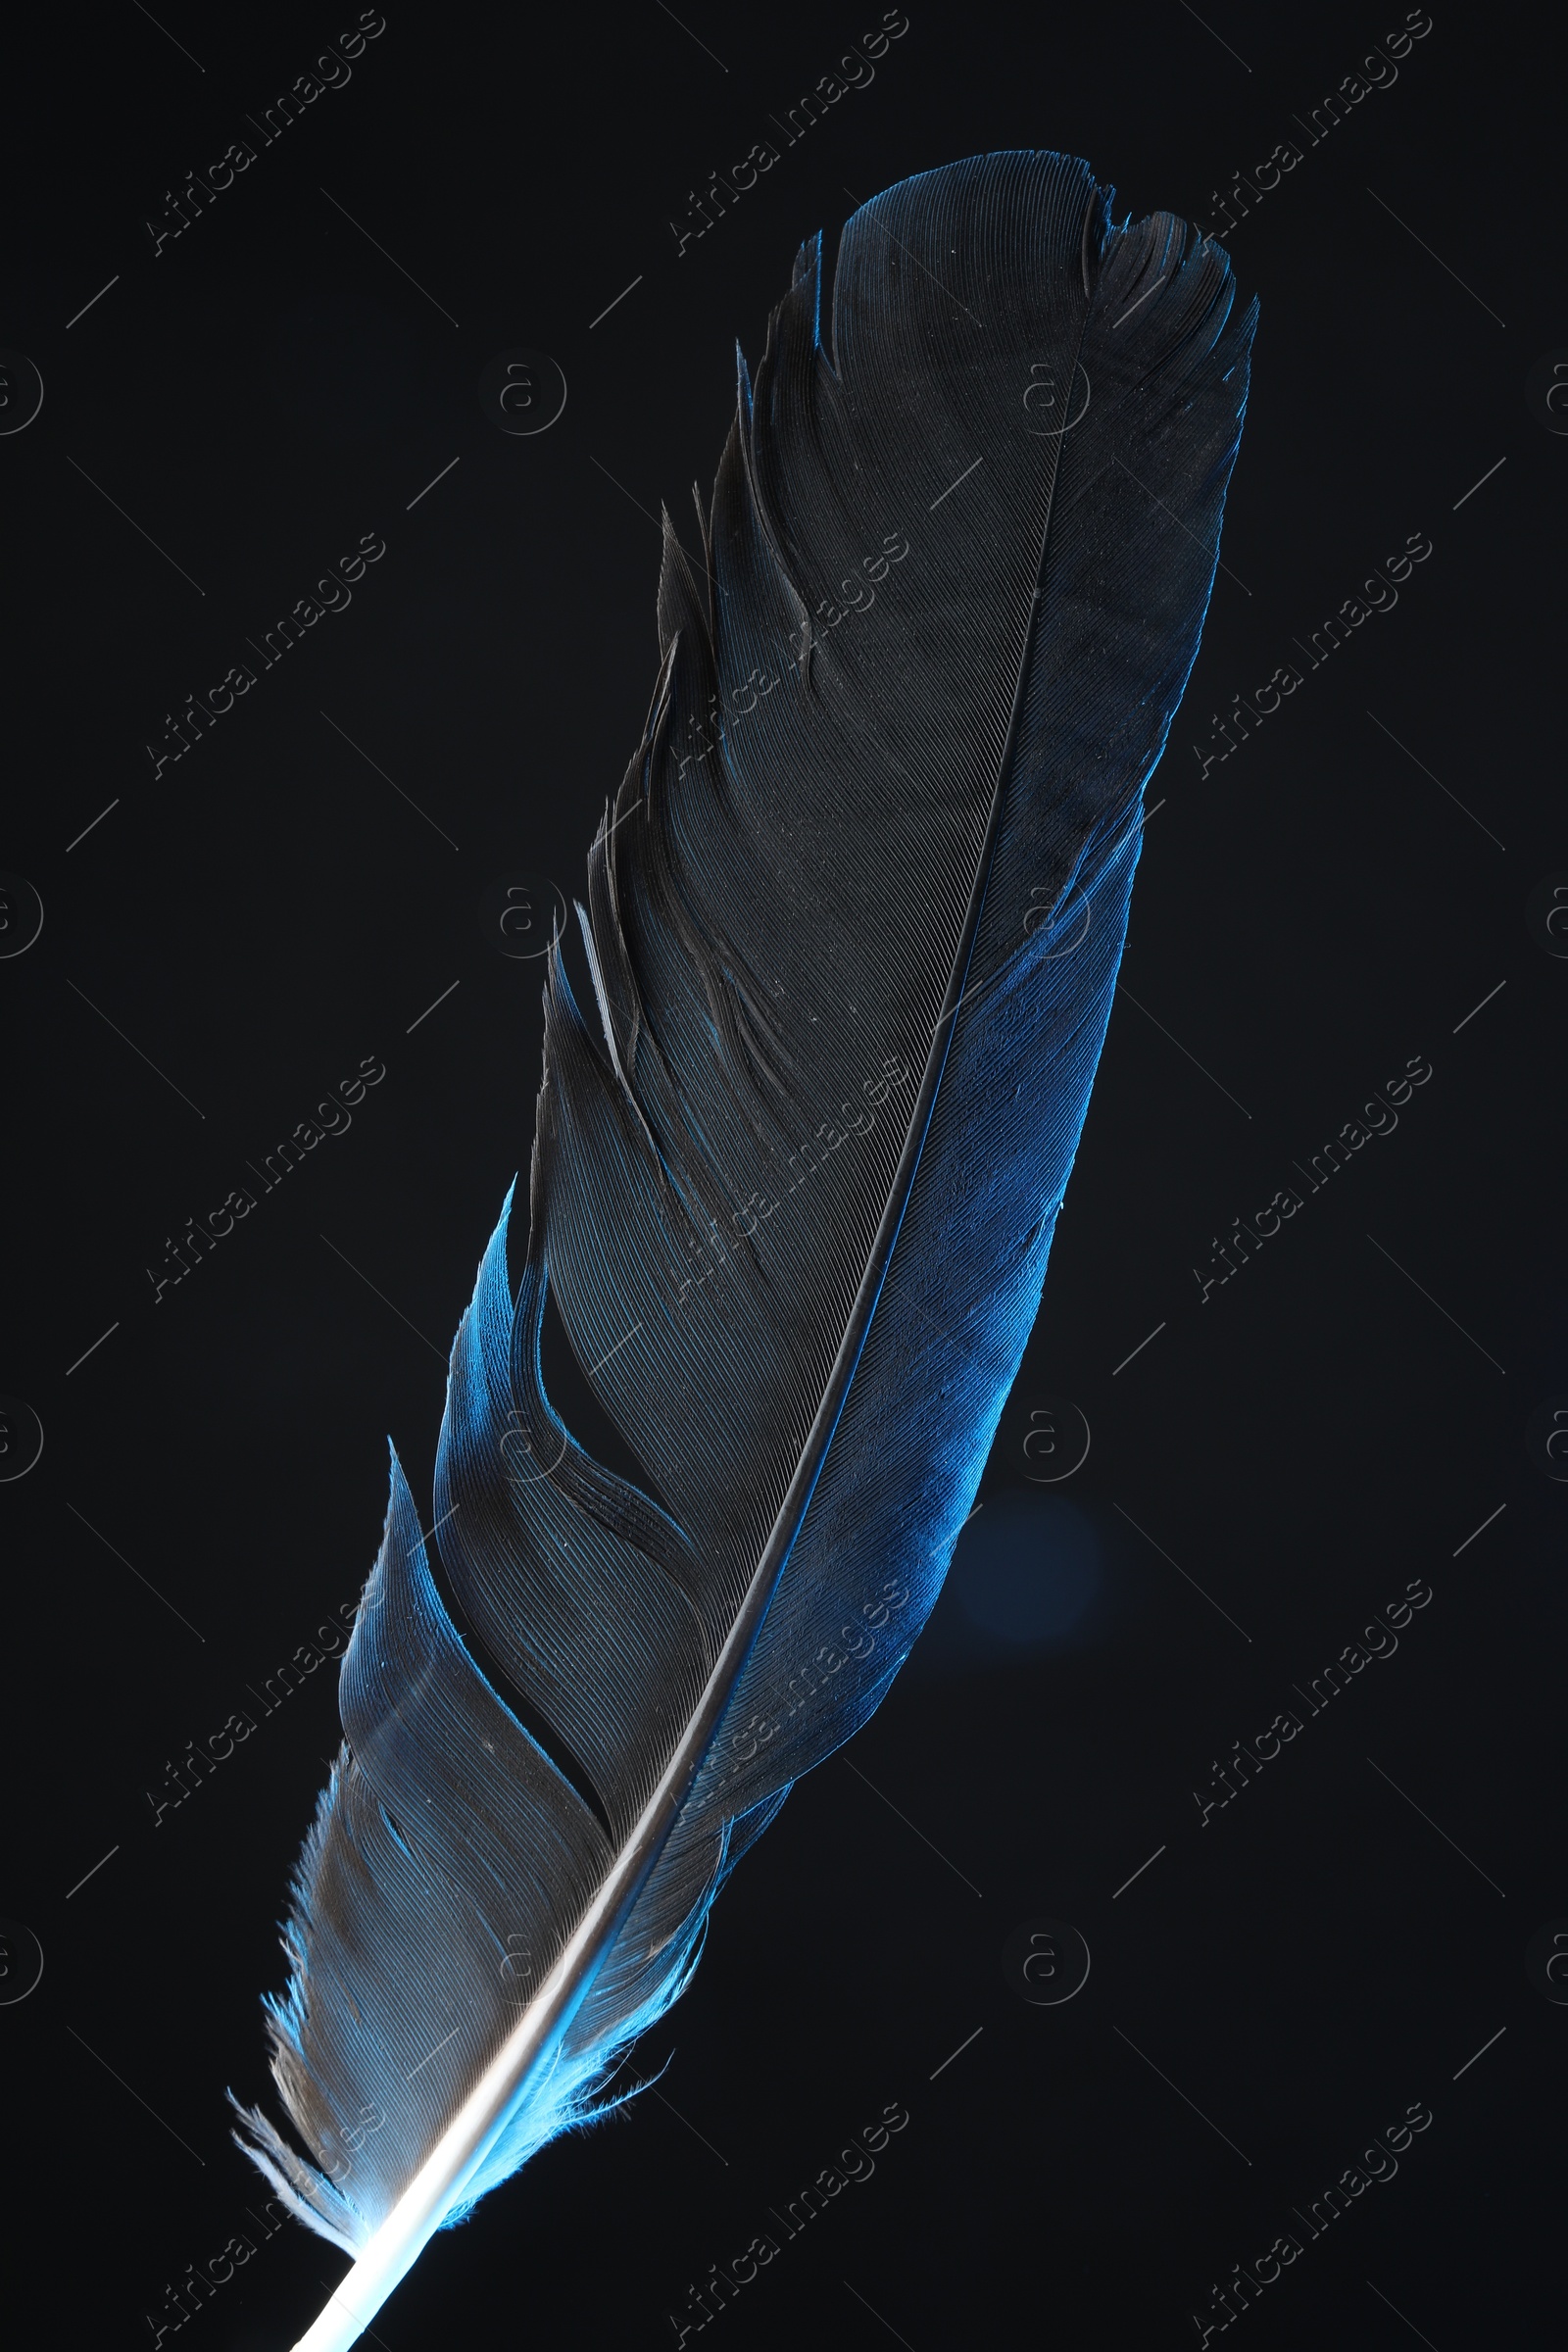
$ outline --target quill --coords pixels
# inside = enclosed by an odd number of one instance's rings
[[[557,2132],[614,2103],[605,2087],[625,2048],[686,1986],[718,1886],[808,1771],[877,1707],[932,1607],[1028,1336],[1107,1019],[1141,833],[1140,801],[1196,654],[1243,410],[1254,310],[1235,320],[1228,257],[1167,214],[1118,226],[1086,165],[1047,152],[984,156],[903,182],[858,211],[843,231],[825,333],[821,241],[803,247],[753,383],[740,361],[737,413],[689,562],[666,518],[657,606],[662,661],[644,738],[594,842],[580,925],[587,983],[574,992],[559,942],[547,967],[545,1057],[524,1232],[509,1196],[453,1349],[428,1538],[394,1454],[386,1528],[340,1677],[343,1745],[294,1877],[287,1994],[269,2003],[273,2075],[292,2132],[242,2109],[244,2144],[297,2216],[356,2258],[301,2348],[350,2346],[427,2242]],[[596,1462],[550,1406],[539,1354],[547,1303],[645,1476],[634,1485]]]

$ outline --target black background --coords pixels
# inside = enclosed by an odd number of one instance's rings
[[[516,868],[577,891],[596,815],[635,744],[655,668],[656,513],[710,479],[733,399],[733,339],[755,355],[799,239],[901,175],[989,147],[1056,146],[1085,156],[1135,217],[1160,204],[1222,226],[1214,193],[1295,137],[1303,159],[1227,240],[1263,318],[1203,651],[1158,775],[1118,999],[1034,1339],[971,1527],[921,1648],[872,1726],[799,1789],[718,1905],[698,1981],[635,2063],[672,2061],[656,2097],[546,2154],[425,2256],[374,2325],[383,2345],[674,2343],[668,2316],[892,2100],[908,2127],[711,2325],[733,2345],[1193,2344],[1213,2286],[1290,2229],[1304,2251],[1235,2326],[1255,2346],[1551,2344],[1567,2013],[1531,1988],[1525,1942],[1568,1908],[1560,1849],[1563,1499],[1529,1458],[1525,1424],[1567,1382],[1559,1194],[1562,962],[1526,922],[1530,892],[1567,861],[1552,692],[1566,440],[1526,404],[1526,375],[1568,337],[1561,305],[1555,73],[1540,34],[1498,8],[1450,14],[1318,145],[1296,123],[1403,22],[1400,9],[1073,12],[910,0],[908,31],[710,233],[676,254],[691,188],[738,160],[881,13],[792,10],[405,11],[274,145],[245,126],[355,15],[54,14],[8,69],[5,343],[42,370],[42,413],[1,448],[11,684],[3,864],[42,895],[42,936],[1,970],[11,1187],[1,1386],[42,1418],[42,1459],[0,1495],[8,1566],[6,1913],[42,1942],[41,1984],[5,2009],[10,2321],[58,2340],[129,2345],[261,2203],[221,2101],[266,2088],[259,1992],[282,1982],[273,1922],[337,1728],[328,1669],[155,1827],[147,1791],[363,1583],[382,1524],[387,1432],[426,1504],[449,1340],[532,1125],[541,968],[494,954],[476,919],[485,887]],[[147,745],[368,531],[387,545],[353,596],[156,782]],[[290,2226],[187,2322],[182,2344],[285,2347],[342,2261]],[[155,1305],[149,1268],[367,1055],[387,1075],[314,1157]],[[1432,557],[1231,760],[1199,773],[1211,711],[1256,686],[1415,532]],[[973,1622],[1002,1544],[1026,1582],[1087,1556],[1095,1594],[1070,1636],[1011,1645]],[[514,345],[553,354],[570,390],[551,431],[509,439],[480,413],[479,371]],[[1026,2005],[1002,1970],[1012,1931],[1047,1917],[1078,1927],[1094,1965],[1071,2002]],[[1293,1172],[1415,1055],[1433,1076],[1319,1196]],[[1434,2122],[1321,2238],[1291,2219],[1417,2101]],[[1433,1598],[1319,1718],[1292,1697],[1415,1578]],[[1076,1401],[1094,1441],[1069,1484],[1031,1488],[1021,1439],[1046,1397]],[[238,136],[258,161],[155,258],[144,221]],[[1233,1281],[1200,1298],[1217,1237],[1293,1183],[1305,1205]],[[1200,1817],[1218,1760],[1295,1705],[1304,1731],[1227,1809]]]

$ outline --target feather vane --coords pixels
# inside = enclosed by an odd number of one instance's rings
[[[250,2110],[243,2142],[302,2218],[356,2259],[303,2346],[336,2352],[353,2342],[423,2245],[558,2132],[600,2110],[619,2057],[687,1984],[717,1888],[804,1774],[848,1740],[880,1702],[932,1607],[1032,1324],[1105,1030],[1140,844],[1140,805],[1197,651],[1245,401],[1253,312],[1235,318],[1228,257],[1167,214],[1118,226],[1086,165],[1031,151],[986,156],[901,183],[855,214],[842,237],[824,340],[820,240],[804,247],[753,383],[741,362],[736,416],[690,561],[666,516],[658,602],[661,666],[643,740],[593,845],[581,921],[588,992],[554,952],[525,1237],[508,1198],[454,1348],[436,1476],[434,1561],[395,1456],[384,1538],[341,1674],[344,1743],[294,1881],[288,1993],[270,2004],[274,2076],[292,2134]],[[545,1393],[539,1337],[554,1310],[599,1401],[645,1472],[636,1484],[608,1470],[565,1429]]]

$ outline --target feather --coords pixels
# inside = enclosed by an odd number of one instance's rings
[[[657,606],[662,662],[643,740],[593,845],[580,923],[589,986],[574,993],[560,942],[552,953],[525,1241],[504,1207],[452,1352],[429,1539],[394,1455],[385,1531],[340,1677],[344,1743],[297,1869],[285,1943],[291,1983],[269,2006],[273,2075],[292,2132],[244,2110],[244,2144],[297,2215],[356,2259],[301,2346],[332,2352],[352,2344],[425,2244],[554,2135],[613,2104],[605,2086],[627,2046],[687,1985],[717,1887],[804,1774],[847,1740],[880,1702],[933,1605],[1030,1329],[1109,1012],[1149,780],[1196,655],[1244,406],[1254,309],[1235,319],[1228,257],[1168,214],[1118,225],[1086,165],[1047,152],[988,155],[904,181],[858,211],[844,229],[824,342],[820,240],[803,247],[753,383],[740,361],[736,416],[690,561],[666,518]],[[644,1476],[634,1485],[596,1462],[551,1408],[539,1360],[547,1301]]]

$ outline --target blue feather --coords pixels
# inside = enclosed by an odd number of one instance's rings
[[[1228,258],[1168,215],[1117,227],[1087,167],[1056,155],[987,156],[902,183],[846,226],[823,344],[820,244],[804,247],[753,384],[741,364],[736,416],[691,565],[667,521],[658,605],[662,662],[644,739],[593,846],[581,926],[594,1005],[580,1004],[555,952],[525,1237],[505,1205],[454,1348],[434,1493],[439,1587],[397,1461],[384,1537],[342,1673],[343,1751],[295,1876],[286,1996],[270,2004],[274,2075],[298,2145],[256,2110],[243,2142],[300,2215],[357,2258],[305,2345],[351,2344],[423,2244],[558,2132],[599,2111],[619,2056],[687,1985],[717,1887],[789,1792],[875,1710],[932,1608],[1030,1331],[1108,1018],[1150,779],[1198,648],[1244,406],[1253,312],[1234,320]],[[551,1299],[595,1395],[644,1471],[633,1484],[598,1464],[554,1413],[540,1372],[540,1326]]]

